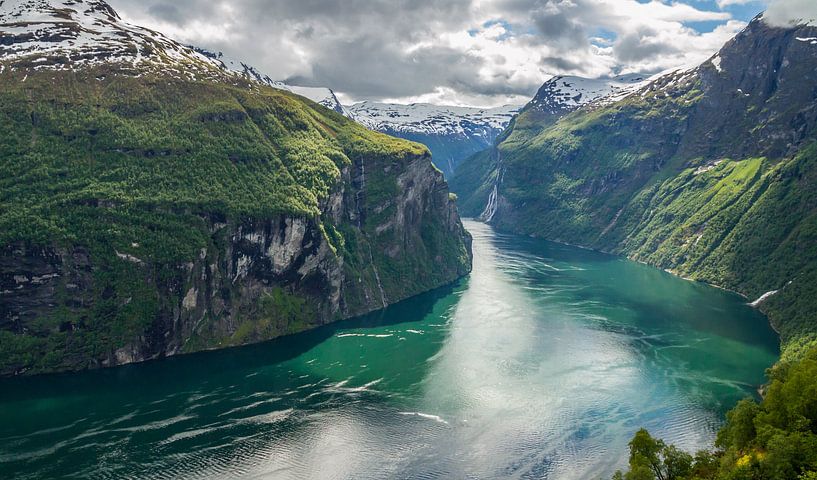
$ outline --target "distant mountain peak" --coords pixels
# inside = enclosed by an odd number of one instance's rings
[[[422,143],[429,147],[436,165],[450,178],[459,164],[468,157],[492,146],[497,137],[504,131],[521,107],[512,105],[492,108],[445,106],[420,103],[406,105],[364,101],[346,108],[353,119],[370,129],[398,137]]]
[[[550,79],[541,87],[532,101],[526,106],[526,110],[532,110],[551,115],[560,115],[592,103],[611,103],[633,93],[645,84],[648,79],[648,75],[638,74],[629,74],[615,77],[593,79],[574,76],[555,76]]]
[[[476,125],[492,129],[503,130],[521,107],[510,105],[492,108],[465,107],[436,105],[425,103],[399,104],[365,101],[353,105],[347,108],[355,120],[373,130],[433,134],[465,134]]]

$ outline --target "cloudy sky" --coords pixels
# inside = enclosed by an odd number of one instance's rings
[[[366,99],[402,102],[425,101],[434,103],[485,106],[525,102],[548,77],[559,73],[594,77],[635,72],[652,73],[705,60],[771,2],[773,10],[813,8],[814,0],[333,0],[109,0],[126,20],[159,30],[180,41],[221,52],[252,65],[272,77],[297,85],[328,86],[338,92],[344,104]]]

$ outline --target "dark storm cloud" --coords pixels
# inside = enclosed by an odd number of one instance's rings
[[[451,83],[465,77],[474,75],[483,60],[452,49],[443,47],[421,48],[407,54],[395,48],[393,44],[365,36],[329,46],[319,53],[315,60],[313,78],[297,77],[289,79],[296,83],[315,86],[326,85],[329,80],[334,89],[374,98],[422,94],[431,90],[438,85]]]
[[[495,91],[497,87],[491,84],[484,86],[472,79],[483,59],[450,48],[430,46],[407,51],[406,46],[439,33],[466,28],[470,23],[471,0],[241,0],[229,2],[232,17],[240,21],[242,41],[237,46],[234,42],[212,39],[203,47],[221,51],[280,77],[281,62],[291,61],[286,50],[296,47],[309,53],[311,71],[289,75],[289,80],[307,86],[330,86],[358,98],[374,98],[423,94],[441,85],[467,85],[476,93]],[[160,21],[183,25],[181,11],[188,22],[219,22],[219,12],[214,3],[201,0],[154,1],[140,7],[124,0],[113,0],[113,5],[138,18],[143,13]]]
[[[622,36],[615,42],[615,47],[614,51],[617,59],[625,63],[649,60],[658,56],[674,53],[679,51],[676,47],[670,43],[653,40],[657,33],[648,29],[644,29],[633,33]]]
[[[541,57],[541,63],[546,66],[550,70],[555,70],[567,72],[579,72],[583,70],[584,66],[581,64],[562,57],[556,57],[550,56],[550,57]]]
[[[552,44],[556,43],[569,49],[583,47],[589,44],[588,36],[584,27],[573,20],[566,12],[560,11],[545,11],[534,14],[533,19],[539,34],[545,42]]]
[[[148,13],[154,17],[166,19],[169,22],[178,25],[183,25],[186,20],[186,18],[179,9],[175,5],[165,4],[156,4],[148,7]]]

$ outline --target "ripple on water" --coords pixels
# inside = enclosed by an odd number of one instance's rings
[[[451,293],[432,293],[370,317],[264,345],[127,369],[125,375],[96,372],[52,384],[32,378],[31,395],[0,403],[0,460],[17,478],[71,477],[162,479],[234,478],[315,479],[456,478],[527,478],[578,479],[605,477],[626,460],[628,438],[640,427],[692,451],[710,443],[722,418],[723,408],[750,392],[776,354],[774,336],[770,331],[768,345],[754,336],[746,341],[745,329],[761,330],[765,322],[739,299],[722,292],[686,283],[639,265],[559,245],[493,233],[488,226],[467,223],[474,236],[475,272]],[[84,397],[64,393],[82,390]]]

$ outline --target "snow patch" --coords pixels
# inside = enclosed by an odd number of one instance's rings
[[[349,115],[329,88],[295,87],[274,80],[246,64],[228,58],[221,54],[181,44],[157,32],[124,22],[108,4],[101,0],[0,0],[0,54],[0,74],[9,66],[12,70],[20,68],[39,70],[72,70],[103,65],[119,67],[123,73],[138,77],[147,72],[160,73],[181,79],[227,81],[233,84],[252,82],[288,91],[303,96],[337,112]]]
[[[721,61],[722,59],[719,54],[716,54],[711,60],[712,64],[719,73],[723,71],[721,67]]]
[[[529,104],[528,108],[551,114],[560,114],[590,104],[606,105],[625,98],[643,86],[648,79],[644,75],[636,74],[615,77],[590,79],[572,76],[556,76],[547,81]]]
[[[693,174],[697,176],[698,175],[711,171],[723,162],[723,160],[719,160],[709,164],[698,167]]]

